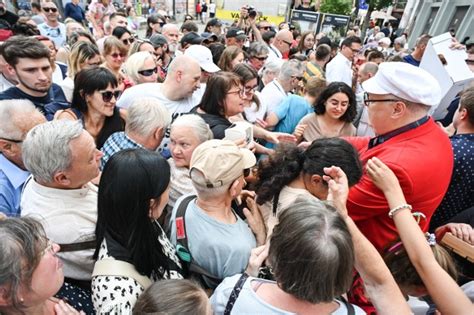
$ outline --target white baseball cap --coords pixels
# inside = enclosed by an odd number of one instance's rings
[[[441,88],[437,80],[429,73],[425,70],[407,63],[401,62],[383,62],[379,67],[376,75],[361,84],[365,92],[373,94],[391,94],[405,100],[429,106],[437,106],[440,102],[442,97]]]
[[[207,47],[200,45],[193,45],[185,50],[184,55],[188,56],[196,60],[199,64],[201,68],[207,72],[212,73],[217,72],[221,70],[213,61],[213,57],[211,51]]]

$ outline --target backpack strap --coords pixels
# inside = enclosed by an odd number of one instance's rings
[[[344,296],[341,295],[338,299],[339,300],[346,306],[347,310],[347,314],[350,315],[355,315],[355,310],[354,306],[345,299]]]
[[[243,273],[238,280],[233,289],[230,295],[229,299],[227,303],[224,311],[224,315],[230,315],[234,305],[245,283],[249,276],[248,274],[244,273]]]
[[[127,277],[136,280],[145,290],[152,284],[151,280],[147,277],[140,274],[138,272],[133,265],[127,262],[108,258],[96,261],[93,270],[92,277],[99,276],[108,276]]]
[[[177,243],[176,248],[177,254],[187,267],[187,273],[195,273],[206,277],[208,281],[212,284],[216,286],[223,280],[218,278],[211,274],[206,270],[194,262],[191,253],[189,249],[188,240],[186,231],[185,216],[189,204],[192,200],[196,199],[196,195],[189,195],[183,199],[179,205],[175,216],[176,238]],[[204,280],[202,284],[205,284]]]
[[[57,244],[61,247],[59,252],[68,252],[85,250],[90,249],[95,249],[96,247],[96,240],[89,240],[91,241],[86,241],[74,243],[62,244]]]

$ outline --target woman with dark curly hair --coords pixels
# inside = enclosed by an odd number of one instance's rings
[[[332,82],[319,96],[314,106],[314,112],[305,116],[299,123],[297,129],[304,130],[301,137],[306,141],[312,141],[319,138],[326,137],[355,136],[356,129],[352,123],[356,114],[356,100],[355,95],[351,88],[346,84],[342,82]]]
[[[267,226],[267,239],[271,234],[272,229],[278,222],[277,217],[278,213],[292,205],[299,195],[310,199],[315,198],[326,201],[328,192],[327,182],[323,180],[324,167],[339,166],[347,175],[350,186],[356,184],[362,175],[362,166],[357,152],[349,142],[339,138],[322,138],[315,141],[305,150],[290,143],[278,146],[274,154],[270,155],[268,159],[261,161],[258,166],[256,189],[257,199],[262,215]]]

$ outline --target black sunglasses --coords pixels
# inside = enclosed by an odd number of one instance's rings
[[[57,8],[43,8],[44,11],[50,13],[48,12],[53,12],[53,13],[57,12]]]
[[[115,91],[108,91],[100,92],[102,96],[102,98],[104,102],[110,102],[114,96],[116,100],[118,100],[122,93],[122,91],[118,90]]]
[[[272,27],[270,26],[262,26],[264,27],[259,27],[259,29],[262,29],[268,31],[266,30],[271,30]]]
[[[302,76],[292,76],[292,77],[297,79],[299,81],[303,80],[305,78]]]
[[[261,57],[255,56],[252,58],[258,59],[260,61],[266,61],[268,57],[268,56]]]
[[[133,44],[133,42],[136,40],[132,37],[131,37],[127,39],[123,39],[122,41],[124,45]]]
[[[147,77],[152,75],[158,71],[156,67],[152,69],[141,70],[137,72],[142,75]]]

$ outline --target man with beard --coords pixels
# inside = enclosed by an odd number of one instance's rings
[[[2,50],[2,54],[10,69],[16,74],[19,84],[0,93],[0,100],[19,99],[26,99],[31,101],[41,112],[45,113],[45,105],[52,103],[67,103],[66,99],[60,86],[52,83],[52,70],[49,49],[37,39],[23,36],[14,36],[3,43]]]

